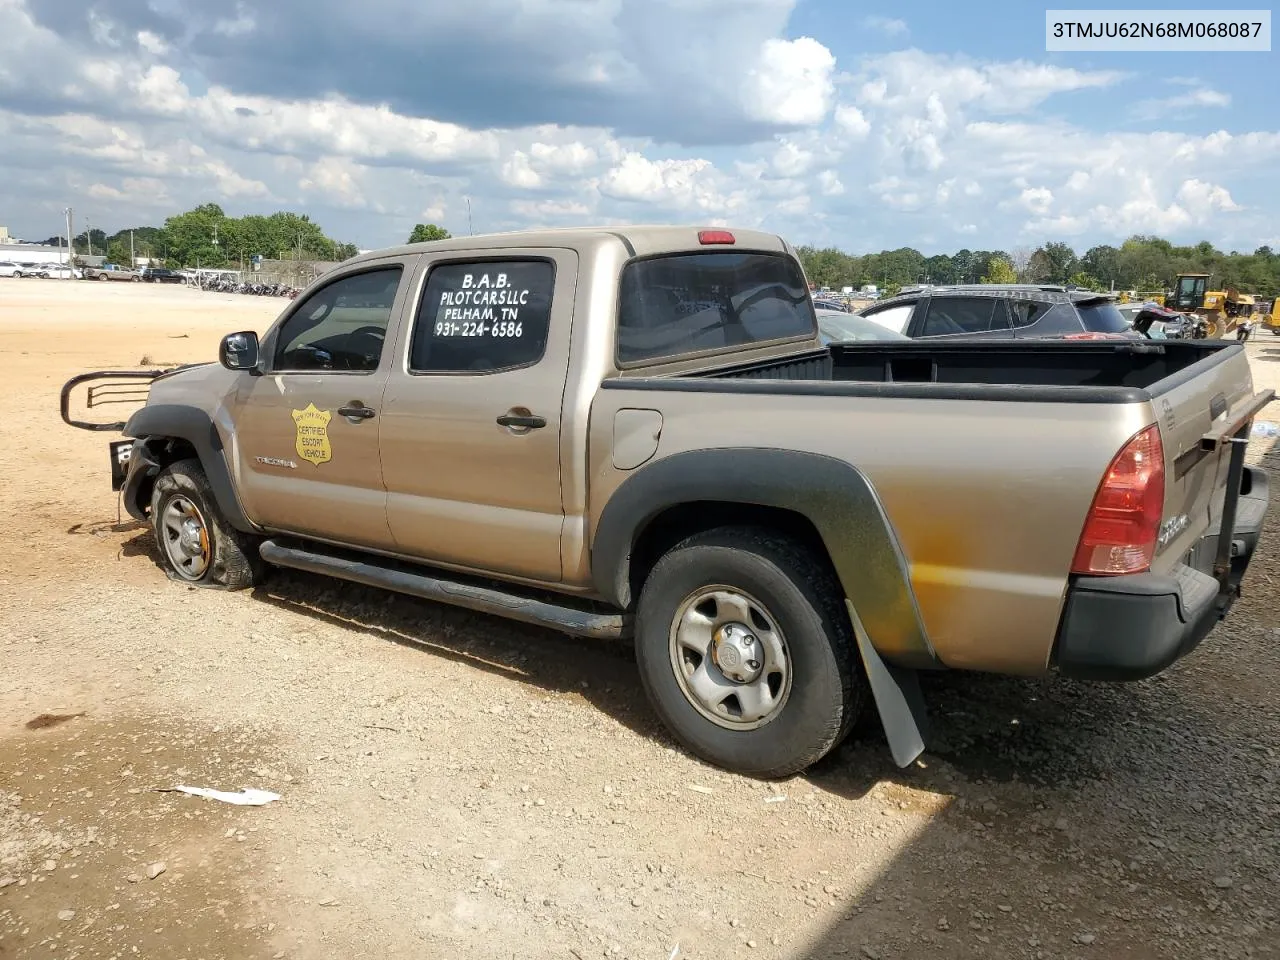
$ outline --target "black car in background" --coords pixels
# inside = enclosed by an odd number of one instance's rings
[[[1143,336],[1132,329],[1110,295],[1069,289],[1059,286],[1019,284],[976,284],[918,287],[863,309],[859,314],[912,339],[948,337],[969,339],[1054,338],[1068,339],[1139,338]]]
[[[184,281],[182,274],[164,267],[146,267],[141,273],[141,278],[144,282],[167,283],[183,283]]]

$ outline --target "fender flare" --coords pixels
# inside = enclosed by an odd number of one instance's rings
[[[123,433],[127,436],[147,441],[163,438],[181,439],[191,444],[207,476],[220,512],[233,528],[246,533],[260,532],[244,513],[232,482],[221,437],[209,415],[197,407],[179,404],[157,404],[146,406],[134,413],[124,426]],[[154,455],[155,443],[147,442],[145,448]],[[131,470],[125,489],[133,479]]]
[[[935,669],[943,666],[928,639],[910,581],[908,563],[877,493],[865,475],[849,463],[824,455],[768,448],[719,448],[678,453],[637,470],[620,485],[605,505],[593,539],[591,557],[592,581],[598,593],[621,608],[631,606],[630,566],[633,547],[651,521],[666,509],[700,501],[730,502],[786,509],[806,517],[818,531],[845,593],[871,645],[892,663],[905,668]]]

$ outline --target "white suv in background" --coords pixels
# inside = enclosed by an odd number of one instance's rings
[[[6,261],[0,260],[0,277],[11,277],[21,276],[21,269],[17,263],[10,261]]]

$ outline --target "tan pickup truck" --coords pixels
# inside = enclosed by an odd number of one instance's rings
[[[1251,421],[1273,394],[1254,393],[1244,348],[1220,341],[863,342],[823,347],[800,263],[783,239],[760,232],[636,226],[469,237],[373,252],[343,263],[297,297],[267,332],[227,335],[219,362],[150,374],[149,400],[124,424],[86,424],[69,416],[70,392],[138,374],[90,373],[63,388],[63,419],[133,437],[112,445],[113,482],[131,516],[151,522],[169,575],[184,583],[246,588],[273,565],[316,572],[598,638],[633,636],[641,679],[657,712],[680,742],[708,762],[751,775],[780,776],[804,769],[836,746],[867,703],[875,702],[896,761],[907,765],[924,747],[919,671],[955,669],[1121,681],[1152,676],[1195,647],[1232,606],[1269,505],[1266,473],[1243,464]]]
[[[142,278],[142,272],[136,269],[108,263],[98,267],[85,267],[82,272],[83,279],[87,280],[108,281],[125,281],[140,282]]]

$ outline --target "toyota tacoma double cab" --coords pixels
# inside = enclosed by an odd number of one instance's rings
[[[88,280],[109,281],[107,280],[140,282],[142,278],[142,273],[138,270],[110,263],[106,263],[98,267],[87,267],[83,269],[83,279]]]
[[[869,341],[823,346],[801,264],[785,240],[763,232],[675,227],[609,227],[466,237],[372,252],[341,264],[298,296],[267,331],[226,335],[217,361],[173,370],[86,373],[63,388],[63,416],[70,424],[124,432],[112,445],[112,479],[129,514],[152,525],[167,572],[181,584],[249,588],[274,566],[318,573],[596,638],[631,638],[649,702],[677,739],[701,759],[744,774],[773,778],[806,769],[842,740],[866,705],[875,704],[896,762],[906,766],[925,748],[921,671],[966,670],[1118,681],[1150,677],[1193,649],[1232,608],[1269,506],[1267,474],[1243,463],[1252,420],[1273,395],[1254,391],[1244,348],[1231,342],[1115,340]],[[122,424],[92,424],[70,416],[70,393],[139,374],[150,383],[146,403]]]

